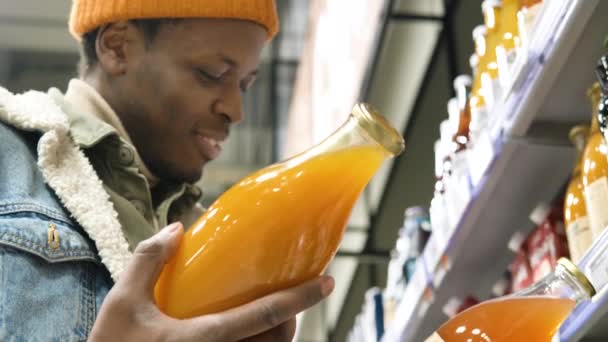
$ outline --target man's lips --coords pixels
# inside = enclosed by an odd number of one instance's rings
[[[211,160],[218,158],[222,151],[221,142],[204,134],[197,134],[197,140],[200,151],[206,159]]]

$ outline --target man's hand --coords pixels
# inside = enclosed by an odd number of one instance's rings
[[[105,299],[91,333],[90,341],[197,341],[212,342],[249,341],[291,341],[295,333],[295,316],[327,297],[333,289],[334,281],[329,277],[321,277],[296,287],[275,293],[245,305],[220,313],[202,316],[185,320],[174,319],[162,313],[154,303],[154,286],[165,264],[175,252],[183,234],[182,224],[177,223],[167,227],[151,238],[140,243],[136,249],[132,260]]]

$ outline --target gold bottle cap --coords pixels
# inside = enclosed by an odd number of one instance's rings
[[[360,125],[369,135],[373,139],[390,153],[395,156],[400,154],[405,149],[405,143],[403,138],[399,132],[376,110],[371,105],[364,103],[358,103],[353,109],[352,114],[358,121]]]
[[[569,273],[575,277],[580,284],[588,293],[592,297],[597,293],[594,287],[588,279],[583,273],[573,262],[566,258],[560,258],[558,261],[558,265],[560,265],[566,269]]]
[[[589,134],[589,126],[587,125],[577,125],[570,130],[569,134],[569,138],[571,142],[575,145],[577,144],[579,137],[584,138],[582,139],[586,140]]]

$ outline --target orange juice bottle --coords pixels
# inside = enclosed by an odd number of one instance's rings
[[[162,311],[175,318],[185,318],[222,311],[251,301],[273,292],[300,284],[321,274],[326,268],[336,252],[352,209],[361,192],[384,160],[400,153],[404,147],[403,138],[375,110],[364,104],[356,106],[346,123],[322,143],[287,161],[270,166],[247,177],[226,191],[185,234],[176,254],[163,270],[155,289],[156,303]]]
[[[498,67],[496,53],[496,48],[501,40],[500,33],[502,3],[500,0],[484,0],[482,3],[482,9],[486,30],[486,47],[484,59],[485,69],[481,75],[482,89],[485,100],[489,107],[491,109],[501,96],[498,75]]]
[[[426,342],[510,342],[521,341],[550,342],[562,323],[578,303],[589,299],[595,294],[595,290],[583,273],[570,261],[566,259],[560,259],[554,272],[535,285],[513,295],[487,301],[473,307],[457,315],[441,326]]]
[[[502,83],[504,85],[508,84],[511,79],[511,66],[515,60],[516,54],[516,49],[521,45],[520,41],[517,14],[521,7],[520,0],[503,0],[502,4],[500,26],[499,34],[500,40],[497,46],[496,52],[499,76]]]
[[[577,150],[577,160],[566,192],[564,204],[564,220],[570,254],[571,258],[575,263],[578,262],[593,242],[593,236],[589,224],[585,199],[583,194],[584,188],[581,176],[582,164],[581,159],[589,132],[588,126],[584,125],[580,125],[573,128],[570,133],[570,138]]]
[[[605,141],[599,129],[598,118],[598,106],[601,99],[601,90],[599,84],[595,83],[589,91],[588,94],[591,100],[593,114],[590,135],[583,156],[583,164],[581,177],[584,187],[584,192],[590,227],[593,234],[594,238],[598,237],[608,225],[608,191],[608,149]]]
[[[458,116],[458,122],[456,131],[453,137],[453,141],[457,147],[455,152],[459,152],[467,148],[467,144],[469,143],[470,133],[471,113],[468,99],[470,95],[472,81],[470,76],[466,75],[460,75],[454,79],[453,85],[456,95],[456,100]]]

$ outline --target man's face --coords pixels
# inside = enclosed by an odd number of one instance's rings
[[[231,125],[243,119],[242,102],[244,93],[255,80],[260,54],[267,40],[267,33],[264,28],[252,22],[237,20],[209,19],[189,19],[162,25],[154,40],[146,46],[143,34],[128,24],[128,29],[136,34],[127,35],[127,47],[125,51],[125,71],[119,75],[108,76],[108,101],[118,114],[143,159],[154,174],[165,180],[194,182],[201,178],[203,168],[208,162],[218,157],[221,151],[221,144],[228,136]],[[112,45],[111,37],[107,44]]]

